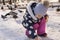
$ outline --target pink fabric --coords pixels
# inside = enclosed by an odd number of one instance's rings
[[[37,34],[39,34],[39,35],[47,32],[45,32],[46,30],[45,31],[46,25],[46,19],[44,17],[41,21],[37,30]]]
[[[33,25],[34,30],[37,30],[37,34],[41,35],[42,34],[47,32],[45,32],[46,30],[45,31],[46,25],[46,21],[44,17],[41,21],[41,22],[38,23],[40,24],[37,23]],[[26,35],[28,36],[29,35],[29,31],[27,29],[26,31]]]
[[[30,31],[26,30],[26,35],[29,36],[29,32]]]
[[[34,30],[37,30],[39,26],[39,24],[37,23],[33,25]]]

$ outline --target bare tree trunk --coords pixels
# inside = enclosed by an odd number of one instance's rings
[[[9,0],[9,4],[12,4],[12,2],[13,1]]]
[[[14,0],[13,0],[13,4],[14,2]]]
[[[3,2],[3,5],[5,5],[5,0],[1,1]]]
[[[42,0],[37,0],[38,2],[42,2]]]
[[[1,0],[0,0],[0,4],[1,2]]]
[[[17,8],[16,2],[18,1],[16,0],[14,0],[15,8]]]
[[[60,3],[60,0],[59,1]]]

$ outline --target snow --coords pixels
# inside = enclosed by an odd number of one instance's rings
[[[23,27],[21,23],[22,19],[22,15],[23,17],[24,13],[23,14],[19,14],[19,18],[16,19],[16,20],[12,18],[8,18],[5,20],[4,21],[1,17],[1,14],[5,15],[6,13],[10,12],[10,10],[6,10],[4,11],[0,10],[0,40],[28,40],[28,39],[25,34],[25,28]],[[48,12],[49,18],[49,19],[47,23],[47,29],[46,30],[48,34],[48,37],[40,37],[40,39],[45,40],[60,40],[60,14],[59,13],[54,10],[56,9],[49,8],[47,14]],[[25,10],[24,9],[24,11],[25,11]]]

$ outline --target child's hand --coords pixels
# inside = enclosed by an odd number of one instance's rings
[[[44,17],[45,17],[46,22],[48,22],[49,15],[48,17],[47,13]]]
[[[42,16],[41,14],[37,14],[36,16],[39,20]]]
[[[48,18],[50,17],[46,17],[46,22],[48,22]]]

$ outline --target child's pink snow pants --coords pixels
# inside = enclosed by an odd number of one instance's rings
[[[37,34],[40,35],[47,32],[45,32],[46,30],[45,31],[46,28],[46,19],[44,17],[40,22],[33,25],[35,31],[36,30],[37,30]],[[28,30],[26,30],[26,35],[29,35]]]
[[[46,19],[44,17],[39,24],[39,27],[37,29],[37,33],[38,35],[46,33],[45,30],[46,32],[45,28],[46,30]]]

